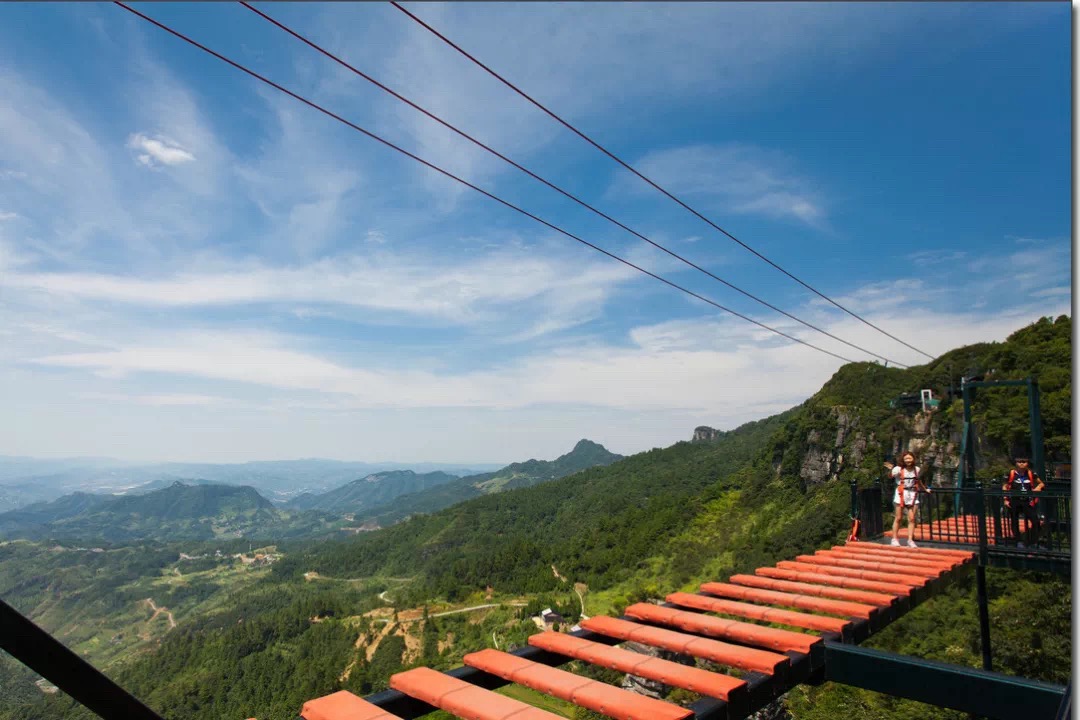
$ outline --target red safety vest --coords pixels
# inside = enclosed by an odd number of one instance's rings
[[[1014,483],[1017,478],[1020,477],[1020,473],[1014,469],[1010,471],[1006,484],[1006,490],[1011,491]],[[1032,486],[1032,492],[1034,492],[1034,487],[1036,483],[1036,475],[1030,468],[1026,471],[1028,479]],[[1031,506],[1035,506],[1038,502],[1038,498],[1034,498],[1029,501]]]

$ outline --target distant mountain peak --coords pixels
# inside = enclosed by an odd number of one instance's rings
[[[602,445],[586,439],[580,439],[572,450],[553,461],[555,465],[562,466],[569,462],[581,465],[576,469],[583,469],[595,465],[605,465],[620,460],[623,456],[610,452]]]

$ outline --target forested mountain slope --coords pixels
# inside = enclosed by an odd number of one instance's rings
[[[423,491],[458,480],[457,476],[439,471],[419,474],[411,470],[397,470],[376,473],[354,480],[342,486],[320,494],[304,493],[289,502],[287,507],[304,510],[317,510],[352,513],[361,513],[392,501],[401,496]]]
[[[435,488],[398,497],[392,503],[380,508],[376,507],[364,515],[365,519],[372,520],[384,528],[415,514],[434,512],[470,499],[517,488],[529,487],[571,475],[593,467],[610,465],[623,457],[611,452],[599,444],[583,439],[569,452],[552,461],[531,459],[524,462],[513,463],[497,471],[463,477]]]
[[[504,598],[551,597],[572,592],[553,572],[588,587],[589,613],[616,612],[626,603],[764,565],[838,541],[848,530],[849,482],[870,483],[879,480],[882,461],[904,448],[916,448],[937,482],[947,479],[956,461],[960,403],[946,399],[933,415],[909,415],[888,406],[891,398],[930,387],[940,396],[965,373],[994,378],[1038,377],[1043,391],[1044,424],[1049,450],[1063,458],[1071,449],[1071,319],[1041,320],[1003,341],[957,349],[924,366],[903,370],[862,363],[843,366],[818,393],[796,408],[723,434],[711,442],[683,442],[532,487],[488,495],[372,533],[292,551],[264,579],[237,595],[231,606],[191,620],[163,638],[157,651],[117,669],[117,678],[171,719],[227,716],[293,719],[300,701],[345,687],[361,693],[384,687],[389,674],[406,662],[451,667],[464,651],[491,644],[496,631],[518,643],[529,622],[507,615],[476,623],[424,620],[418,646],[409,651],[404,638],[382,645],[369,658],[362,649],[378,631],[366,614],[389,596],[396,608],[414,608],[449,599],[480,603],[488,592]],[[1071,586],[1057,579],[999,570],[989,574],[999,669],[1058,681],[1069,670]],[[978,664],[971,584],[964,579],[950,593],[923,606],[876,641],[887,647],[950,662]],[[825,686],[791,693],[786,707],[796,718],[865,717],[953,718],[955,714],[849,689]],[[1020,391],[981,392],[976,407],[982,469],[991,473],[1026,436],[1027,404]],[[22,714],[0,713],[0,718],[66,717],[62,698],[22,704]],[[1032,607],[1037,624],[1015,622]]]

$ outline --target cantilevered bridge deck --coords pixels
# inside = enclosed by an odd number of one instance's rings
[[[510,653],[487,649],[464,656],[464,667],[444,673],[427,668],[407,670],[391,677],[391,690],[362,699],[344,690],[306,703],[302,711],[303,720],[382,720],[415,718],[439,708],[463,718],[479,720],[539,720],[559,717],[491,691],[513,682],[611,717],[627,720],[741,719],[797,684],[825,679],[826,647],[861,642],[934,593],[951,576],[976,558],[974,552],[956,549],[895,547],[855,542],[804,555],[722,581],[702,584],[698,593],[672,592],[663,604],[639,603],[627,608],[622,618],[596,617],[581,621],[582,631],[571,633],[541,632],[529,638],[529,647]],[[655,699],[555,668],[574,659],[650,679],[700,694],[702,698],[688,708]],[[702,660],[706,669],[614,647],[627,641]]]

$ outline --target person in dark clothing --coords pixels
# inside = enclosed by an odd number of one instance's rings
[[[1038,500],[1033,494],[1044,490],[1043,480],[1030,469],[1029,459],[1025,457],[1016,457],[1015,468],[1011,470],[1001,489],[1011,494],[1004,499],[1008,514],[1012,536],[1016,539],[1018,549],[1026,547],[1020,531],[1020,517],[1023,516],[1027,522],[1027,528],[1023,536],[1029,545],[1039,537],[1039,522],[1036,507]]]

